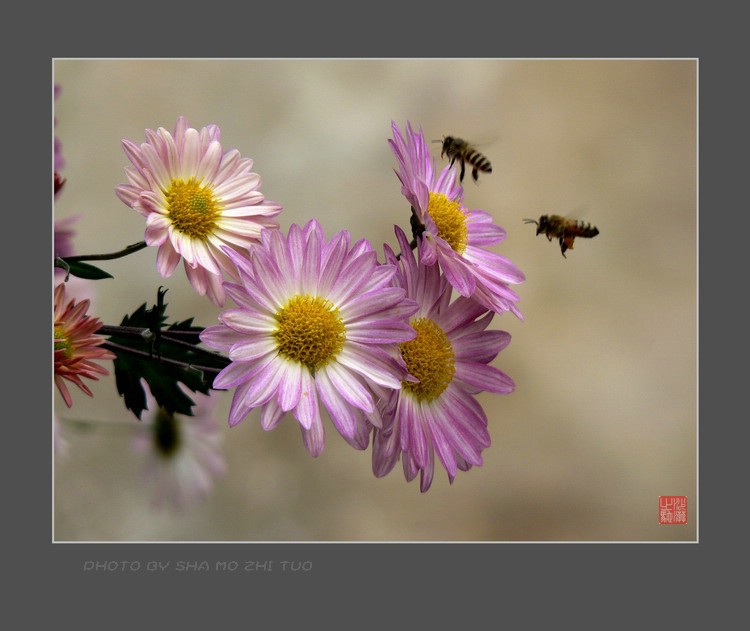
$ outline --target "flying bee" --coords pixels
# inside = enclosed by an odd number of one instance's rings
[[[558,215],[542,215],[538,221],[531,219],[524,219],[524,223],[533,223],[537,225],[536,235],[544,233],[550,242],[554,238],[558,238],[562,255],[566,258],[565,251],[569,249],[573,249],[573,243],[576,237],[587,238],[592,238],[599,234],[598,228],[586,222],[568,219]]]
[[[465,174],[465,166],[467,162],[472,168],[472,176],[475,182],[478,181],[479,171],[490,173],[492,172],[492,167],[489,160],[483,154],[478,151],[468,142],[462,139],[451,136],[445,136],[442,141],[441,157],[447,155],[450,160],[450,165],[457,161],[460,163],[461,168],[459,181],[462,182]],[[441,142],[439,139],[432,142]]]

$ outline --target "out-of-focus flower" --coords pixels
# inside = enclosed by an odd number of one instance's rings
[[[61,423],[57,415],[53,413],[53,435],[54,453],[56,458],[65,458],[68,453],[68,442],[64,436]]]
[[[62,145],[56,135],[54,136],[53,159],[53,171],[56,173],[60,172],[65,166],[65,161],[62,155]],[[54,84],[54,100],[56,101],[61,91],[61,86],[58,84]],[[58,118],[54,117],[54,125],[56,128]]]
[[[190,393],[196,403],[193,416],[177,414],[173,415],[157,405],[152,395],[148,396],[149,414],[144,418],[134,442],[134,449],[144,457],[143,473],[146,484],[153,488],[152,504],[157,507],[183,508],[207,497],[214,487],[215,479],[227,473],[222,448],[222,437],[215,416],[215,398],[198,393]]]
[[[63,258],[73,255],[73,245],[72,240],[75,233],[72,225],[81,217],[77,216],[73,216],[66,218],[55,220],[54,225],[54,257],[59,257]],[[62,272],[62,268],[56,268],[55,272]]]
[[[54,192],[54,199],[56,200],[64,185],[66,181],[58,172],[54,172],[53,176]]]
[[[306,448],[313,457],[323,452],[325,435],[318,403],[323,403],[339,433],[354,447],[365,450],[369,442],[369,424],[381,426],[373,391],[379,395],[387,388],[400,388],[406,371],[397,358],[397,345],[416,336],[406,319],[418,308],[413,301],[405,299],[406,290],[392,285],[395,266],[378,264],[375,251],[365,239],[350,246],[349,232],[341,231],[327,242],[319,223],[313,219],[303,228],[293,224],[286,238],[279,230],[263,231],[261,245],[252,249],[249,260],[230,253],[239,268],[241,284],[225,283],[226,292],[240,307],[223,312],[219,318],[222,324],[204,329],[200,339],[210,347],[227,353],[233,362],[216,377],[212,386],[221,389],[236,388],[229,416],[229,425],[237,425],[252,409],[262,406],[261,423],[265,430],[273,429],[288,411],[299,421]]]
[[[101,326],[101,320],[86,314],[90,303],[88,299],[78,302],[74,299],[66,299],[65,283],[60,283],[54,290],[54,381],[68,407],[72,407],[72,398],[65,382],[69,380],[89,396],[94,396],[82,378],[97,380],[99,375],[109,375],[108,371],[93,360],[106,360],[116,358],[113,353],[101,347],[106,339],[95,333]]]
[[[248,247],[257,242],[261,229],[279,227],[274,217],[282,211],[280,205],[265,199],[260,190],[261,178],[251,171],[253,160],[241,157],[237,150],[224,152],[220,140],[220,128],[211,124],[199,131],[189,126],[186,118],[179,116],[172,135],[164,128],[146,130],[146,142],[140,145],[124,139],[122,145],[133,166],[125,168],[128,184],[118,185],[115,190],[121,200],[146,218],[145,242],[149,245],[158,247],[157,268],[162,277],[170,277],[182,257],[190,283],[200,295],[207,295],[217,306],[222,306],[226,298],[222,285],[223,273],[236,280],[236,269],[232,261],[223,250],[227,247],[246,256]]]
[[[405,138],[394,121],[392,125],[393,139],[389,141],[398,163],[397,175],[402,184],[402,192],[411,205],[424,230],[418,238],[420,264],[431,266],[438,262],[450,284],[463,296],[472,297],[490,310],[497,312],[510,311],[522,320],[522,315],[515,304],[520,298],[508,285],[522,283],[526,276],[508,259],[485,248],[500,242],[507,236],[505,230],[492,222],[491,214],[480,210],[468,210],[463,203],[463,189],[457,181],[455,167],[450,165],[437,172],[422,130],[416,133],[408,122]]]
[[[373,430],[373,471],[378,478],[387,475],[401,456],[406,479],[410,481],[420,472],[420,491],[428,491],[433,478],[435,453],[447,472],[451,484],[458,471],[482,464],[482,451],[490,445],[487,416],[473,395],[483,391],[511,393],[516,385],[509,377],[489,364],[510,341],[508,332],[485,330],[495,314],[471,298],[460,297],[451,303],[451,286],[436,266],[417,265],[404,231],[395,228],[402,253],[399,262],[391,249],[386,246],[386,261],[399,267],[394,281],[407,290],[407,295],[419,304],[419,309],[409,320],[417,333],[416,339],[400,344],[400,352],[414,381],[405,380],[401,389],[392,391],[381,403],[383,426]]]

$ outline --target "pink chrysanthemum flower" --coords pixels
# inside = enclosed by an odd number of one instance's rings
[[[378,478],[387,475],[401,456],[406,479],[410,481],[420,472],[420,490],[425,493],[432,483],[435,453],[447,472],[451,484],[458,471],[482,464],[481,452],[490,445],[486,414],[473,395],[483,391],[511,393],[516,385],[509,377],[489,364],[510,341],[508,332],[485,330],[495,314],[471,298],[460,297],[451,304],[452,287],[436,266],[417,265],[406,236],[397,226],[396,231],[402,254],[395,279],[420,306],[409,322],[417,333],[416,339],[400,344],[400,353],[414,381],[404,381],[400,390],[395,390],[380,403],[384,426],[373,430],[373,471]],[[396,265],[396,255],[386,246],[386,261]]]
[[[201,295],[207,295],[217,306],[222,306],[226,298],[222,285],[223,273],[236,279],[236,268],[224,251],[226,246],[244,255],[249,246],[256,243],[263,228],[277,228],[279,223],[273,218],[281,212],[281,206],[264,198],[260,190],[261,178],[251,171],[253,160],[240,157],[238,150],[222,151],[219,126],[210,125],[199,130],[189,127],[187,118],[179,117],[172,135],[164,128],[146,130],[146,142],[139,146],[128,140],[123,140],[122,145],[133,166],[125,169],[129,184],[117,186],[115,190],[119,198],[146,218],[145,242],[149,245],[158,247],[157,268],[162,277],[170,277],[182,257],[187,275],[194,289]]]
[[[510,311],[523,320],[522,315],[515,304],[520,298],[508,285],[522,283],[525,279],[524,274],[509,259],[484,248],[501,242],[506,236],[505,230],[492,222],[491,214],[480,210],[468,210],[463,203],[463,189],[457,181],[455,167],[448,165],[438,174],[422,131],[414,132],[408,122],[405,138],[394,121],[392,125],[393,139],[388,141],[398,161],[396,173],[402,184],[402,192],[411,205],[418,220],[425,228],[418,240],[420,263],[430,266],[438,262],[448,280],[461,296],[472,297],[490,310],[497,312]]]
[[[216,399],[199,393],[189,393],[196,403],[193,416],[179,414],[171,415],[157,405],[152,395],[147,397],[150,413],[138,427],[139,432],[134,442],[134,449],[145,457],[143,473],[146,483],[153,488],[152,505],[156,508],[166,507],[179,509],[206,498],[214,487],[215,479],[226,473],[226,466],[222,450],[222,436],[214,414]]]
[[[230,253],[238,266],[241,284],[225,283],[226,291],[240,307],[223,312],[219,319],[223,324],[205,329],[200,339],[214,349],[228,353],[232,363],[217,376],[212,386],[219,389],[236,388],[229,416],[231,427],[240,422],[252,409],[262,406],[261,425],[268,431],[277,425],[287,411],[292,413],[300,424],[306,449],[315,457],[323,451],[325,434],[318,403],[323,403],[339,433],[354,447],[365,450],[369,442],[369,427],[382,425],[373,393],[400,387],[406,371],[397,358],[397,344],[413,338],[415,333],[406,320],[418,308],[414,302],[405,299],[406,290],[392,285],[395,266],[378,264],[375,252],[367,241],[359,241],[350,248],[349,233],[343,230],[327,242],[319,223],[313,219],[303,228],[294,224],[286,237],[278,230],[262,232],[262,245],[252,249],[249,260]]]
[[[101,326],[101,321],[97,318],[85,315],[90,303],[88,299],[77,302],[73,299],[67,301],[65,291],[65,284],[61,283],[54,290],[54,381],[68,407],[72,407],[72,399],[65,382],[67,380],[79,387],[87,395],[94,396],[82,378],[98,380],[98,375],[109,375],[108,371],[93,360],[106,360],[116,358],[113,353],[100,347],[106,339],[95,333]]]

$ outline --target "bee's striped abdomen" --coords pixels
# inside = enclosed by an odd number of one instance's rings
[[[481,153],[474,149],[469,149],[466,155],[466,161],[470,164],[477,170],[489,173],[492,172],[492,167],[490,161]]]
[[[566,227],[566,233],[575,236],[586,238],[591,238],[599,234],[598,228],[587,222],[577,220],[574,221],[572,226]]]
[[[590,223],[578,220],[571,220],[558,215],[542,215],[539,220],[525,219],[524,223],[533,223],[537,225],[536,235],[543,234],[551,241],[553,238],[557,238],[560,246],[562,255],[566,258],[565,251],[572,248],[576,237],[587,238],[592,238],[599,234],[599,229]]]

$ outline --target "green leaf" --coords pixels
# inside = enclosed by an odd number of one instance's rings
[[[109,338],[110,342],[140,353],[139,354],[112,348],[118,357],[113,361],[117,391],[124,399],[126,407],[140,419],[147,402],[142,380],[146,382],[157,403],[169,413],[193,415],[192,408],[194,401],[178,386],[180,382],[192,392],[209,393],[216,371],[205,371],[195,366],[201,366],[218,370],[229,364],[229,359],[197,349],[201,327],[192,327],[192,318],[163,328],[167,318],[165,314],[166,308],[163,297],[166,292],[160,289],[156,305],[148,310],[144,302],[132,315],[123,317],[122,326],[149,329],[152,334],[151,339],[130,335],[115,335]],[[173,365],[170,360],[180,362],[186,365]]]
[[[113,276],[105,271],[95,266],[82,262],[73,262],[68,264],[68,270],[71,275],[84,279],[97,280],[108,278],[113,278]]]

